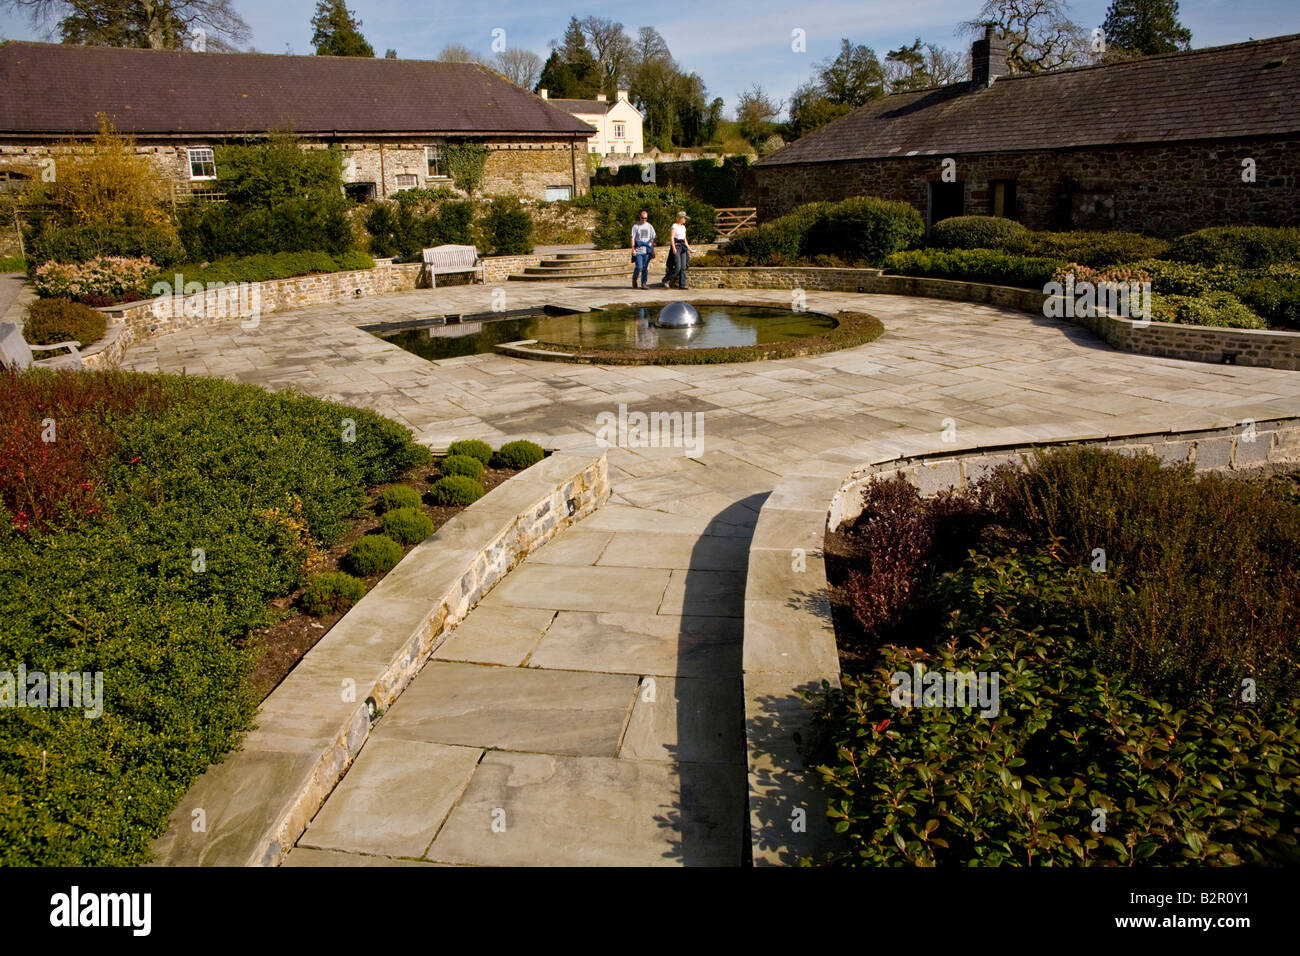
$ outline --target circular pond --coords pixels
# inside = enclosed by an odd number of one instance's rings
[[[528,340],[559,349],[610,351],[636,350],[721,349],[794,342],[833,331],[839,323],[827,315],[774,307],[737,304],[695,304],[702,321],[698,326],[683,328],[658,328],[654,322],[665,303],[638,305],[615,305],[583,313],[551,314],[541,309],[522,315],[516,313],[463,316],[452,322],[407,323],[400,327],[369,327],[370,331],[404,349],[431,360],[491,352],[500,344]]]

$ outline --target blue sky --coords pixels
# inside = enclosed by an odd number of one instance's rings
[[[697,0],[691,2],[629,4],[626,0],[588,0],[562,5],[511,0],[474,4],[459,0],[351,0],[348,5],[363,22],[362,32],[379,53],[394,47],[402,58],[432,58],[448,43],[458,43],[489,55],[494,28],[503,28],[508,45],[527,47],[545,57],[550,39],[559,39],[571,15],[608,17],[623,23],[630,36],[642,25],[654,26],[664,37],[681,65],[702,75],[711,96],[722,95],[729,110],[742,90],[757,81],[774,97],[785,98],[811,74],[814,64],[837,50],[841,36],[872,47],[880,55],[915,38],[964,51],[970,40],[957,35],[958,24],[977,15],[983,0],[785,0]],[[1300,32],[1300,6],[1293,0],[1182,0],[1179,19],[1192,31],[1194,48]],[[316,0],[275,0],[271,3],[233,0],[234,6],[252,27],[252,45],[261,52],[311,53],[311,19]],[[22,13],[7,6],[0,10],[0,36],[13,39],[44,39]],[[1074,20],[1090,29],[1101,24],[1110,0],[1078,0],[1069,7]],[[806,53],[791,51],[791,30],[806,30]]]

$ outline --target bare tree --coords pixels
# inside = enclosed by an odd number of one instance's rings
[[[754,85],[740,95],[736,108],[736,117],[741,135],[756,147],[772,132],[771,122],[780,112],[783,103],[771,99],[760,85]]]
[[[544,62],[537,54],[527,49],[511,47],[499,52],[494,65],[496,70],[512,83],[522,88],[531,90],[537,82]]]
[[[637,38],[635,42],[635,60],[638,67],[654,62],[671,61],[672,57],[667,42],[659,32],[653,27],[641,27],[638,31]]]
[[[1061,0],[987,0],[978,16],[962,24],[961,30],[973,36],[982,35],[986,26],[991,24],[998,28],[1008,47],[1007,65],[1012,73],[1031,73],[1090,63],[1089,35],[1082,27],[1070,20],[1068,4]]]
[[[601,92],[611,95],[627,80],[635,55],[633,44],[625,32],[622,24],[607,18],[589,16],[580,21],[581,28],[601,73]]]
[[[35,26],[46,28],[51,38],[56,27],[64,41],[94,45],[175,49],[202,36],[205,47],[215,50],[231,50],[252,37],[248,25],[234,9],[231,0],[96,0],[0,0],[0,5],[26,11]]]
[[[461,44],[448,44],[441,50],[436,59],[443,62],[467,62],[488,65],[481,55]]]

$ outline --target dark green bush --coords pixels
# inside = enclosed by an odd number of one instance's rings
[[[48,345],[65,341],[75,341],[84,347],[98,341],[103,336],[107,326],[107,319],[104,313],[66,298],[36,299],[27,308],[27,316],[22,330],[24,339],[31,345]]]
[[[465,455],[479,460],[484,466],[488,465],[492,457],[492,449],[487,443],[480,440],[469,439],[452,442],[449,446],[447,452],[448,456]]]
[[[417,508],[411,507],[403,507],[386,512],[381,519],[381,526],[384,534],[404,544],[418,544],[434,532],[434,522]]]
[[[1233,292],[1245,305],[1267,320],[1270,325],[1300,328],[1300,277],[1275,277],[1264,274],[1243,280],[1233,287]]]
[[[191,257],[205,261],[227,258],[279,253],[321,250],[331,255],[341,255],[351,248],[353,239],[346,215],[347,202],[341,195],[330,199],[312,200],[293,198],[268,208],[263,206],[244,207],[231,203],[188,203],[178,213],[180,239]]]
[[[454,475],[440,478],[430,487],[429,497],[430,503],[439,506],[460,506],[472,504],[486,493],[482,484],[467,476],[461,475]]]
[[[799,207],[787,215],[753,229],[743,231],[728,241],[725,250],[728,257],[738,257],[749,265],[792,265],[825,255],[843,261],[877,265],[889,254],[914,244],[924,233],[924,225],[919,213],[907,203],[885,200],[874,197],[853,197],[838,203],[815,202]]]
[[[543,460],[545,453],[543,448],[534,442],[523,440],[504,443],[496,452],[492,460],[493,466],[499,468],[524,469]]]
[[[461,475],[466,476],[477,482],[481,480],[485,472],[485,466],[479,459],[468,455],[459,454],[446,457],[439,464],[439,473],[443,476],[450,476]]]
[[[1117,265],[1161,256],[1169,244],[1163,240],[1129,232],[1099,232],[1077,231],[1073,232],[1031,232],[998,245],[1007,251],[1032,256],[1059,259],[1096,268]]]
[[[349,572],[360,577],[386,572],[394,567],[403,558],[403,548],[398,542],[384,535],[366,535],[356,541],[344,557],[342,562]]]
[[[1179,261],[1209,266],[1226,265],[1249,269],[1262,268],[1275,264],[1300,263],[1300,228],[1239,227],[1212,227],[1180,236],[1171,242],[1167,253],[1169,258]]]
[[[688,240],[693,244],[711,243],[716,236],[716,208],[692,197],[682,190],[646,185],[627,185],[614,187],[594,187],[589,196],[580,197],[574,205],[590,205],[598,210],[598,222],[592,238],[598,249],[629,248],[631,226],[639,220],[639,213],[643,208],[648,212],[651,225],[655,228],[659,246],[667,250],[671,227],[679,210],[688,213]]]
[[[924,236],[924,224],[919,212],[908,203],[869,197],[854,197],[832,205],[813,224],[807,233],[805,256],[832,255],[851,261],[877,266],[890,254],[914,246]]]
[[[482,228],[486,243],[490,246],[493,255],[526,255],[532,252],[533,221],[530,213],[521,207],[516,197],[502,196],[493,199],[483,219]]]
[[[1286,700],[1300,693],[1300,509],[1275,499],[1263,486],[1214,475],[1195,477],[1190,466],[1164,467],[1156,456],[1131,457],[1090,449],[1071,449],[1040,456],[1027,472],[1003,472],[987,483],[992,509],[1002,524],[1019,529],[1041,550],[1057,543],[1074,568],[1090,568],[1094,549],[1105,549],[1106,573],[1085,573],[1076,582],[1077,599],[1096,662],[1108,673],[1123,673],[1145,692],[1180,704],[1214,696],[1238,700],[1244,677],[1257,680],[1260,700]],[[1242,582],[1268,582],[1266,586],[1243,586]]]
[[[376,505],[379,513],[383,513],[400,508],[418,508],[421,503],[421,496],[418,490],[406,485],[397,485],[385,489],[378,495]]]
[[[341,611],[345,611],[362,598],[366,592],[364,583],[351,575],[343,572],[325,572],[312,579],[300,598],[300,604],[305,613],[318,617]]]
[[[330,273],[342,271],[374,268],[374,261],[368,255],[353,251],[345,252],[336,257],[321,251],[302,251],[254,255],[238,258],[220,259],[205,265],[180,265],[152,276],[149,281],[175,283],[175,275],[181,275],[183,285],[192,282],[208,283],[213,282],[256,282],[316,273]]]
[[[850,847],[831,861],[848,865],[1276,864],[1300,862],[1300,732],[1295,717],[1300,689],[1300,505],[1266,486],[1214,476],[1196,478],[1190,466],[1163,468],[1156,457],[1133,458],[1095,449],[1066,449],[1038,455],[1026,470],[1001,468],[974,489],[924,501],[901,482],[873,482],[854,530],[865,542],[862,571],[869,580],[866,635],[900,641],[861,650],[840,692],[823,685],[808,751],[834,792],[828,812]],[[997,705],[915,706],[905,691],[917,664],[932,672],[981,674],[999,679]],[[1099,810],[1106,814],[1106,830],[1093,830]]]
[[[27,252],[30,263],[34,266],[49,261],[65,263],[82,263],[100,257],[148,258],[157,266],[164,268],[185,259],[185,249],[174,231],[169,228],[138,226],[79,225],[59,228],[47,223],[41,231],[29,236]]]
[[[1140,693],[1096,666],[1085,643],[1069,635],[1068,602],[1058,581],[1069,572],[1047,558],[975,557],[951,579],[944,594],[952,613],[956,646],[942,644],[930,655],[888,645],[870,675],[843,677],[843,691],[824,691],[814,723],[813,758],[832,792],[828,813],[848,847],[829,862],[853,866],[964,866],[1296,864],[1296,827],[1300,820],[1300,729],[1290,708],[1202,704],[1183,710]],[[933,671],[998,675],[998,713],[982,717],[976,708],[895,706],[890,694],[918,662]],[[1056,605],[1061,608],[1057,621],[1044,622],[1041,610]]]
[[[898,252],[888,257],[884,263],[886,270],[904,275],[922,276],[1033,288],[1040,288],[1050,281],[1054,272],[1067,265],[1065,261],[1016,255],[991,249],[945,250],[924,249]]]
[[[423,249],[445,244],[472,245],[471,226],[473,218],[473,204],[467,201],[454,201],[455,193],[449,190],[402,190],[393,200],[373,202],[363,222],[370,237],[370,252],[377,256],[392,257],[401,261],[418,261]]]
[[[930,229],[927,239],[929,246],[942,249],[1003,248],[1011,241],[1024,240],[1029,234],[1028,228],[1017,221],[1002,217],[969,215],[948,218],[935,223]]]
[[[93,502],[54,530],[19,529],[14,498],[0,503],[0,659],[25,663],[29,670],[104,672],[103,718],[90,720],[77,710],[0,708],[0,861],[6,865],[127,866],[147,862],[150,844],[193,781],[237,745],[255,716],[261,694],[251,681],[259,649],[252,632],[271,623],[268,601],[290,594],[306,582],[305,566],[315,550],[337,543],[349,516],[360,513],[368,486],[388,482],[428,455],[407,430],[368,411],[218,379],[42,369],[0,379],[0,390],[33,389],[46,408],[5,416],[10,438],[21,432],[40,445],[40,420],[48,413],[59,421],[59,446],[72,442],[78,463],[93,457],[87,480],[96,487]],[[113,397],[138,391],[146,398],[126,405]]]

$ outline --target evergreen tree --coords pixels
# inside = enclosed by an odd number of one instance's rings
[[[1112,0],[1102,27],[1107,44],[1132,54],[1145,56],[1190,49],[1191,32],[1178,21],[1178,0]]]
[[[374,57],[374,50],[360,32],[361,23],[346,7],[343,0],[318,0],[315,14],[310,22],[314,30],[312,40],[317,55]]]

